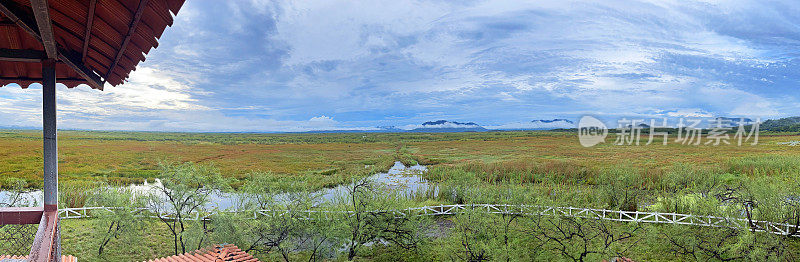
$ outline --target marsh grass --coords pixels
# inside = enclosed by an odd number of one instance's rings
[[[321,179],[303,179],[318,187],[330,187],[362,175],[365,169],[388,170],[394,161],[400,161],[407,165],[448,166],[466,169],[480,174],[479,178],[491,183],[506,181],[521,183],[553,182],[576,185],[601,183],[598,176],[607,169],[618,167],[641,174],[644,188],[658,186],[659,179],[669,173],[673,164],[685,164],[695,168],[719,168],[727,173],[766,176],[798,172],[798,155],[792,147],[779,145],[775,142],[798,140],[798,136],[762,136],[759,146],[687,146],[673,143],[667,146],[616,146],[605,144],[592,148],[583,148],[575,140],[575,134],[571,132],[541,132],[414,133],[268,134],[195,133],[62,131],[59,135],[61,181],[76,180],[91,180],[120,185],[143,182],[158,176],[158,163],[164,161],[214,164],[224,176],[238,179],[232,186],[241,186],[245,174],[259,171],[290,179],[306,177]],[[3,176],[23,179],[31,189],[41,187],[41,132],[26,130],[0,130],[0,154],[10,156],[0,159],[0,172]]]
[[[433,167],[423,176],[434,184],[428,188],[410,196],[382,188],[374,188],[375,196],[369,198],[369,209],[390,210],[426,205],[483,203],[589,207],[622,210],[640,210],[736,217],[741,217],[747,206],[752,219],[792,222],[798,218],[798,205],[792,206],[791,196],[796,196],[800,185],[799,177],[780,175],[756,177],[729,167],[727,162],[717,165],[701,165],[690,163],[678,163],[656,170],[644,170],[633,165],[589,166],[574,161],[546,159],[539,162],[495,162],[482,163],[475,161]],[[749,250],[746,256],[756,258],[778,245],[792,246],[797,240],[736,231],[712,228],[697,230],[676,230],[662,226],[648,226],[643,228],[636,224],[589,221],[588,228],[580,221],[545,218],[540,219],[473,213],[469,212],[452,217],[439,218],[453,224],[433,238],[419,242],[419,247],[413,250],[380,244],[360,247],[355,259],[382,261],[425,261],[437,257],[457,260],[473,258],[508,260],[557,260],[580,254],[580,250],[569,249],[567,255],[558,250],[559,244],[541,237],[543,233],[551,234],[561,229],[585,235],[568,238],[569,246],[582,245],[599,251],[586,259],[608,259],[620,255],[648,261],[691,260],[705,255],[674,252],[675,244],[707,248],[700,240],[716,241],[723,246],[713,249],[733,254],[725,250],[742,246]],[[353,183],[355,177],[362,177],[387,168],[378,161],[360,172],[341,177],[337,172],[329,175],[295,177],[272,173],[254,172],[245,177],[244,183],[259,181],[257,188],[274,188],[278,190],[310,190],[315,183],[326,184],[333,181],[318,182],[301,180],[338,179],[341,184]],[[755,169],[781,174],[787,169],[770,161],[745,161]],[[341,239],[347,239],[347,226],[335,224],[320,232],[328,232]],[[632,236],[606,248],[598,236],[607,235]],[[108,257],[131,255],[116,249],[125,247],[124,243],[111,242]],[[351,211],[349,202],[342,200],[319,208]],[[784,258],[800,250],[793,247],[769,257]],[[308,259],[307,254],[300,251],[286,257]],[[278,259],[275,253],[255,253],[270,260]],[[345,260],[345,254],[330,256],[331,260]],[[727,240],[725,234],[746,239]],[[76,188],[90,189],[90,185],[75,184]],[[757,236],[759,241],[748,240]]]
[[[753,177],[768,176],[795,176],[800,175],[800,155],[779,155],[744,157],[730,160],[727,164],[729,166],[728,170],[732,173],[738,173]]]
[[[94,197],[100,188],[107,185],[94,181],[74,181],[63,182],[59,183],[59,205],[62,207],[72,208],[83,207]]]
[[[386,171],[398,160],[407,166],[421,164],[430,167],[423,177],[436,185],[409,196],[396,195],[385,208],[396,209],[422,205],[485,203],[529,204],[688,213],[705,215],[738,216],[748,214],[754,219],[791,222],[800,219],[797,201],[800,196],[800,156],[795,147],[776,145],[780,141],[800,140],[800,136],[764,136],[758,146],[690,146],[675,144],[664,146],[616,146],[605,144],[592,148],[581,148],[572,132],[527,132],[352,134],[236,134],[66,131],[60,133],[61,205],[68,207],[80,207],[91,201],[93,191],[103,184],[120,185],[140,182],[160,176],[159,161],[216,166],[233,188],[243,188],[255,175],[268,178],[277,186],[297,184],[310,191],[350,183],[355,179]],[[10,156],[0,159],[3,187],[41,188],[41,133],[37,131],[0,131],[0,154]],[[564,259],[556,253],[546,253],[533,257],[518,251],[536,249],[535,241],[517,238],[508,245],[495,241],[503,235],[497,230],[504,218],[486,217],[475,228],[490,231],[468,233],[481,240],[475,245],[485,248],[493,258],[546,259]],[[146,259],[169,254],[171,250],[166,226],[154,222],[145,234],[148,243],[111,242],[107,259],[114,260]],[[460,240],[449,236],[436,239],[432,244],[412,253],[389,246],[378,245],[358,253],[368,259],[393,261],[400,256],[409,260],[425,260],[445,253],[435,245],[447,246],[447,250],[461,250]],[[98,261],[89,254],[97,248],[88,246],[92,236],[84,231],[100,227],[95,220],[74,220],[64,223],[65,253],[80,255],[82,260]],[[633,250],[632,257],[644,260],[688,260],[691,256],[673,255],[666,259],[653,254],[667,254],[661,247],[671,245],[666,239],[651,238],[661,227],[654,226]],[[701,234],[685,243],[703,238],[702,232],[665,230],[666,234]],[[795,239],[783,239],[795,252],[800,249]],[[717,229],[703,229],[715,233],[726,233]],[[758,235],[738,234],[744,238]],[[470,222],[458,218],[460,224]]]

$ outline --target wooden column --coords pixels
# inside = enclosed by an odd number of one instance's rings
[[[44,176],[44,201],[45,211],[53,211],[57,210],[58,200],[58,190],[57,186],[58,182],[57,143],[56,110],[56,92],[55,87],[56,83],[55,68],[55,61],[51,59],[47,59],[42,61],[42,73],[43,79],[42,83],[43,89],[43,134],[44,140],[43,144]]]
[[[51,212],[57,214],[58,206],[58,170],[57,147],[57,129],[56,106],[56,82],[55,59],[45,59],[42,63],[43,108],[43,147],[44,177],[44,187],[43,191],[44,197],[44,209],[45,213]],[[58,229],[57,215],[53,218],[56,227],[53,238],[53,243],[51,257],[60,258],[60,233]]]

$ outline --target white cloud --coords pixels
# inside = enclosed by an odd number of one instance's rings
[[[248,1],[189,1],[160,41],[162,46],[149,54],[128,83],[99,92],[80,87],[73,90],[59,89],[59,110],[62,127],[114,129],[161,130],[293,131],[350,129],[386,120],[412,129],[423,116],[435,115],[437,119],[463,119],[512,126],[528,125],[518,119],[535,114],[571,117],[578,112],[594,112],[620,116],[687,116],[732,115],[783,116],[797,110],[795,95],[777,95],[773,90],[791,91],[800,77],[787,68],[796,68],[798,24],[794,2],[763,2],[738,0],[562,1],[347,1],[343,0],[279,1],[252,0]],[[39,125],[40,96],[35,90],[0,89],[0,122]],[[333,116],[364,114],[371,120],[339,122]],[[223,9],[231,16],[217,16]]]
[[[174,112],[191,112],[209,110],[206,106],[201,105],[195,97],[196,93],[204,94],[203,90],[193,90],[189,83],[177,80],[165,71],[147,67],[141,67],[136,71],[132,72],[128,83],[117,87],[106,86],[105,91],[92,90],[83,85],[70,90],[61,84],[57,85],[58,114],[62,127],[73,128],[103,128],[108,125],[98,121],[97,125],[89,126],[76,125],[75,119],[82,118],[101,120],[105,118],[126,117],[136,118],[137,117],[148,118],[156,116],[165,111]],[[9,99],[0,103],[0,110],[7,112],[18,111],[24,109],[15,119],[13,125],[34,126],[40,125],[41,119],[41,85],[36,84],[25,90],[19,89],[14,85],[0,89]]]
[[[683,108],[685,109],[680,109],[666,112],[666,115],[670,117],[678,117],[699,118],[707,118],[712,117],[714,116],[710,113],[704,110],[697,108]]]
[[[441,120],[439,121],[435,121],[427,122],[420,124],[412,124],[400,126],[399,128],[404,130],[425,129],[454,129],[467,128],[465,129],[481,128],[481,126],[477,124],[470,122],[462,122]]]
[[[562,128],[566,129],[571,128],[576,128],[576,124],[570,122],[566,120],[544,121],[538,120],[533,120],[535,121],[505,123],[505,124],[493,126],[486,126],[487,129],[508,130],[524,130],[547,129],[557,129]]]
[[[290,58],[286,61],[288,65],[304,64],[316,61],[337,60],[351,60],[366,56],[370,53],[370,49],[390,47],[394,45],[394,35],[407,35],[427,28],[427,23],[447,12],[445,5],[426,1],[413,2],[399,1],[327,1],[315,0],[313,1],[285,1],[281,3],[281,14],[277,22],[278,35],[274,39],[288,43],[292,50]]]

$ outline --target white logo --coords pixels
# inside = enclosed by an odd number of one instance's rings
[[[585,147],[591,147],[605,141],[605,139],[608,134],[608,130],[605,124],[601,121],[591,116],[583,116],[580,120],[578,124],[578,134],[579,140],[581,145]]]

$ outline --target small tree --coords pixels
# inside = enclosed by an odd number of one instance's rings
[[[100,226],[96,232],[99,243],[97,252],[98,256],[102,256],[106,248],[113,239],[123,239],[122,242],[129,243],[137,243],[141,235],[139,234],[146,226],[147,220],[141,218],[145,201],[142,197],[135,198],[130,190],[125,188],[101,187],[102,189],[94,195],[93,204],[100,206],[111,207],[110,211],[100,210],[96,211],[93,215],[98,219]]]
[[[592,256],[591,261],[597,261],[603,256],[612,255],[622,255],[633,244],[623,245],[624,241],[633,239],[635,232],[641,230],[641,226],[637,224],[631,224],[632,228],[617,227],[611,222],[596,218],[587,218],[563,216],[559,217],[547,217],[540,215],[530,217],[528,228],[525,232],[539,243],[536,249],[550,250],[571,261],[585,261]]]
[[[318,261],[322,259],[327,259],[334,258],[338,251],[337,249],[341,246],[341,239],[337,238],[336,231],[331,229],[341,227],[340,221],[336,220],[328,219],[324,216],[317,216],[317,219],[309,220],[304,231],[299,239],[297,244],[301,249],[309,253],[308,261]]]
[[[190,239],[195,241],[194,249],[199,249],[204,245],[208,231],[208,222],[203,217],[203,213],[209,210],[207,206],[212,194],[223,191],[228,188],[228,184],[213,167],[203,166],[190,163],[175,165],[162,165],[162,170],[160,175],[163,186],[159,188],[157,194],[149,200],[147,206],[158,214],[159,219],[168,227],[173,237],[174,250],[175,254],[185,253],[187,245]]]
[[[498,239],[497,230],[487,218],[492,214],[479,213],[476,210],[470,209],[458,215],[454,218],[454,226],[452,232],[453,239],[447,242],[457,243],[454,250],[456,251],[451,254],[456,257],[452,260],[473,261],[488,261],[493,258],[493,240]]]
[[[403,207],[398,197],[366,178],[356,180],[346,187],[346,193],[340,196],[339,202],[347,212],[343,218],[346,230],[348,260],[353,260],[362,246],[367,243],[374,243],[386,241],[402,249],[415,249],[422,237],[419,231],[422,220],[418,217],[411,216],[395,211]]]
[[[316,194],[309,193],[298,183],[284,184],[277,180],[271,174],[253,173],[243,188],[238,209],[253,212],[242,212],[214,217],[215,239],[236,243],[240,247],[247,252],[255,251],[262,253],[267,253],[277,250],[284,261],[289,261],[290,252],[299,250],[306,239],[313,235],[309,230],[316,217],[311,216],[308,210],[312,209]],[[315,248],[313,256],[317,252]]]
[[[776,261],[784,259],[786,248],[780,237],[769,233],[755,233],[745,229],[729,228],[702,228],[680,225],[665,225],[657,228],[658,234],[653,235],[661,241],[665,241],[669,244],[665,247],[668,252],[674,255],[679,259],[689,258],[694,260],[705,261],[715,260],[720,261],[744,260],[751,261]]]

